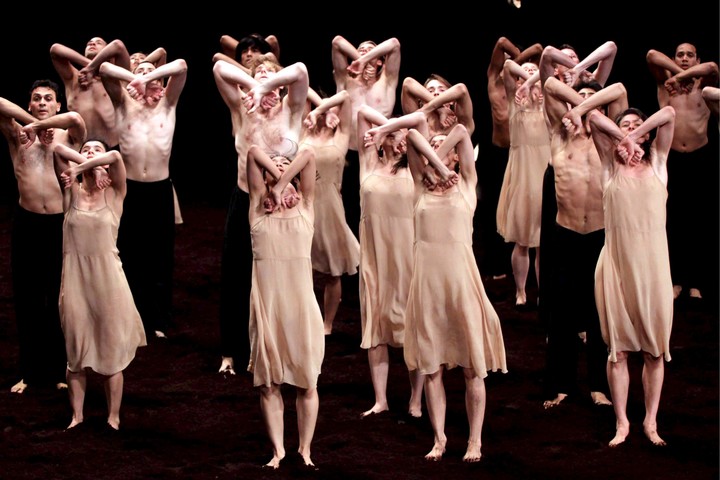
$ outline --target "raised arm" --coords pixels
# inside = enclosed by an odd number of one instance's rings
[[[80,53],[60,43],[56,43],[51,46],[50,51],[51,60],[56,71],[64,83],[70,82],[78,73],[78,69],[76,65],[82,68],[89,64],[90,60]]]
[[[36,134],[40,132],[55,128],[67,130],[67,137],[64,143],[78,150],[83,142],[85,141],[87,132],[85,123],[81,115],[75,112],[65,112],[67,113],[58,114],[43,120],[36,120],[24,126],[23,130],[29,134],[31,130]]]
[[[401,92],[401,105],[403,114],[409,114],[419,109],[424,104],[432,100],[433,96],[427,89],[425,86],[412,77],[406,77],[403,81]]]
[[[427,138],[429,137],[429,129],[427,123],[427,118],[424,113],[417,111],[406,115],[389,119],[375,127],[370,128],[366,130],[361,141],[367,146],[374,143],[375,148],[379,148],[385,138],[388,134],[401,129],[413,129],[417,130]]]
[[[245,95],[244,91],[247,91],[259,85],[259,82],[252,77],[240,66],[233,62],[233,63],[223,60],[217,60],[213,67],[213,74],[219,91],[228,106],[232,106],[240,102]]]
[[[382,57],[385,57],[381,74],[390,85],[396,85],[399,81],[399,75],[401,59],[400,48],[400,43],[398,39],[394,37],[382,42],[367,52],[352,61],[348,69],[357,75],[361,74],[367,64]]]
[[[336,85],[337,91],[345,89],[348,75],[347,69],[349,64],[348,62],[348,58],[353,61],[360,56],[356,48],[348,41],[339,34],[332,39],[332,56],[333,74]]]
[[[95,74],[103,63],[107,61],[118,66],[128,70],[130,69],[130,56],[124,43],[120,39],[115,39],[106,45],[103,49],[99,51],[97,55],[83,67],[82,72],[88,74]]]
[[[423,113],[427,114],[440,108],[449,103],[454,103],[454,113],[458,122],[466,127],[470,135],[474,132],[473,105],[468,89],[464,83],[457,83],[438,95],[433,97],[420,108]]]
[[[342,144],[347,144],[352,128],[352,107],[349,92],[342,90],[334,95],[321,100],[318,106],[313,109],[307,116],[304,122],[305,127],[310,128],[315,128],[318,117],[337,107],[337,115],[339,122],[335,129],[335,138],[343,137],[346,141]],[[327,126],[332,128],[331,124]]]
[[[248,92],[248,96],[253,100],[253,107],[248,111],[250,113],[259,107],[262,98],[269,93],[284,86],[288,86],[288,94],[282,99],[290,109],[292,115],[302,115],[308,95],[309,83],[309,79],[306,66],[301,61],[284,68],[263,82],[259,83]]]
[[[646,61],[651,73],[655,79],[658,86],[664,85],[665,81],[671,76],[682,72],[681,67],[676,64],[675,61],[663,53],[656,50],[650,49],[646,55]]]
[[[135,75],[126,69],[109,62],[103,62],[99,67],[98,72],[101,78],[106,91],[116,107],[124,101],[124,97],[122,91],[125,88],[124,85],[129,83],[135,79]]]
[[[172,105],[176,105],[186,82],[187,76],[187,64],[184,59],[178,59],[161,66],[146,74],[135,75],[133,79],[128,86],[130,88],[136,85],[145,85],[154,80],[168,78],[165,88],[164,98]]]
[[[20,145],[21,141],[20,136],[22,126],[38,120],[25,109],[4,98],[0,97],[0,129],[8,142],[10,147],[15,148]]]
[[[720,88],[709,86],[705,86],[702,91],[702,95],[705,102],[711,111],[716,117],[719,116],[720,106]]]
[[[158,47],[145,57],[145,62],[149,62],[153,64],[157,67],[167,64],[167,53],[164,47]]]
[[[598,64],[595,70],[592,74],[593,78],[604,87],[611,72],[614,61],[617,51],[617,45],[612,41],[607,41],[592,52],[585,58],[569,69],[574,78],[580,78],[583,72],[593,65]]]
[[[701,78],[701,86],[712,86],[717,85],[718,79],[718,64],[714,62],[705,62],[692,66],[685,70],[682,70],[671,77],[666,82],[670,82],[674,81],[678,83],[685,82],[695,78]]]
[[[586,115],[591,111],[606,105],[609,118],[615,118],[616,115],[628,108],[627,93],[626,89],[623,84],[618,82],[602,89],[585,99],[579,104],[570,109],[564,116],[563,122],[565,126],[571,133],[583,127],[582,122],[582,117]]]

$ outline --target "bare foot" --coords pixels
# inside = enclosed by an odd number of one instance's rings
[[[591,392],[591,398],[594,404],[597,405],[603,405],[610,406],[613,404],[612,403],[603,392],[596,391],[598,392]]]
[[[420,406],[414,406],[410,405],[408,410],[408,414],[411,416],[415,418],[421,418],[422,416],[422,410]]]
[[[67,430],[69,430],[77,426],[83,422],[83,419],[77,419],[73,417],[71,421],[71,422],[66,429]]]
[[[643,424],[644,432],[646,436],[654,445],[659,446],[667,446],[666,442],[658,435],[657,430],[657,426],[654,424]]]
[[[275,469],[278,469],[280,465],[281,460],[284,458],[284,453],[282,456],[276,455],[264,466],[267,467]]]
[[[118,431],[120,422],[116,419],[112,419],[108,418],[107,423],[110,427],[116,431]]]
[[[615,436],[609,443],[609,447],[615,447],[619,445],[624,442],[626,438],[629,433],[629,425],[616,425],[616,432]]]
[[[332,328],[328,329],[325,329],[323,334],[327,336],[332,334]]]
[[[482,456],[481,449],[481,441],[469,441],[466,453],[463,457],[463,461],[471,463],[478,462],[480,461]]]
[[[431,451],[425,456],[425,459],[431,461],[440,461],[445,451],[445,442],[436,442],[433,447]]]
[[[361,418],[364,418],[370,415],[377,414],[384,412],[389,410],[387,403],[383,404],[375,403],[375,404],[371,409],[366,411],[361,414]]]
[[[502,280],[508,277],[507,276],[506,274],[500,274],[498,275],[494,275],[492,276],[492,280]]]
[[[523,306],[526,304],[527,300],[526,293],[524,292],[516,292],[516,306]]]
[[[16,383],[12,388],[11,386],[11,392],[14,393],[22,394],[25,390],[27,388],[27,384],[25,383],[23,379],[20,380],[20,381]]]
[[[166,334],[163,332],[159,330],[155,330],[154,333],[157,339],[158,338],[163,338],[163,339],[167,338]]]
[[[299,447],[298,452],[302,458],[306,467],[313,467],[315,466],[311,459],[309,451],[305,453],[302,452],[300,448]]]
[[[234,361],[232,357],[227,357],[223,356],[220,368],[218,371],[220,373],[228,373],[235,376],[236,372],[234,370]]]
[[[566,397],[567,399],[567,394],[561,393],[559,393],[555,399],[551,400],[547,400],[543,403],[543,407],[546,409],[552,408],[559,405]]]
[[[578,332],[578,337],[582,340],[583,344],[587,344],[587,332],[586,332],[582,331],[584,332]]]
[[[56,389],[59,390],[64,390],[68,389],[68,387],[67,383],[63,382],[59,382],[57,383],[56,384]]]
[[[689,297],[694,298],[701,299],[703,298],[699,289],[695,288],[690,288],[689,291]]]

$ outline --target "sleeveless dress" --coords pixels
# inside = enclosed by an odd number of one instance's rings
[[[250,303],[250,363],[247,370],[253,373],[254,386],[289,384],[306,389],[316,387],[324,356],[325,345],[323,319],[313,288],[312,268],[310,254],[314,226],[297,209],[298,214],[290,218],[263,214],[251,227],[253,262]]]
[[[341,190],[345,158],[341,151],[335,145],[313,146],[316,154],[316,167],[318,174],[315,189],[314,207],[315,211],[314,232],[311,255],[313,270],[334,276],[340,276],[344,274],[356,274],[359,263],[359,242],[348,225],[346,219]]]
[[[603,198],[605,214],[605,243],[599,257],[595,274],[595,295],[600,321],[602,336],[609,349],[609,361],[617,362],[616,353],[620,351],[645,351],[656,357],[663,355],[666,361],[671,361],[669,345],[673,315],[673,288],[670,269],[666,229],[666,213],[667,189],[656,175],[646,178],[629,177],[617,172],[606,187]]]
[[[472,239],[475,198],[468,200],[458,188],[443,195],[436,195],[423,191],[415,204],[415,237],[413,273],[406,315],[406,329],[404,358],[409,370],[419,369],[420,374],[433,374],[443,364],[449,369],[459,366],[472,369],[481,378],[485,378],[489,370],[507,372],[504,342],[499,318],[485,291],[472,249]]]
[[[405,312],[412,271],[413,215],[412,204],[414,184],[411,176],[385,176],[371,173],[360,184],[361,216],[359,231],[360,243],[360,268],[359,287],[362,331],[361,348],[367,349],[383,344],[399,348],[404,344]]]
[[[540,235],[543,177],[551,157],[550,136],[543,109],[524,109],[510,102],[510,145],[508,161],[498,202],[496,221],[498,232],[506,241],[532,248],[539,247]]]
[[[66,213],[63,226],[63,263],[59,304],[62,328],[64,333],[69,370],[76,373],[87,367],[102,375],[112,375],[125,369],[135,357],[137,347],[147,345],[143,323],[136,307],[120,260],[116,243],[120,220],[107,204],[99,210],[89,211],[78,209],[74,204]]]

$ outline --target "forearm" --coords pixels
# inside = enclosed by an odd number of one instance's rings
[[[407,141],[411,143],[414,149],[421,155],[427,159],[429,164],[445,179],[450,173],[449,169],[445,166],[438,156],[438,152],[435,151],[424,136],[417,129],[410,129],[407,136]]]
[[[74,112],[67,112],[62,114],[58,114],[43,120],[39,120],[35,119],[26,125],[36,131],[46,130],[52,128],[68,129],[82,125],[84,121],[78,113]]]
[[[6,99],[0,97],[0,115],[9,118],[11,118],[23,124],[29,124],[38,120],[30,114],[27,110],[22,108]]]
[[[624,85],[618,82],[600,90],[583,101],[572,109],[575,112],[581,117],[585,115],[590,111],[604,105],[606,105],[622,97],[627,95]]]

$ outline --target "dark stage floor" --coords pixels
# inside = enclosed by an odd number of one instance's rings
[[[717,479],[719,473],[718,320],[717,307],[677,305],[671,341],[673,360],[667,364],[659,417],[659,432],[669,444],[664,448],[653,447],[642,434],[643,406],[639,355],[632,359],[629,411],[633,428],[627,442],[614,450],[606,445],[615,432],[612,408],[592,405],[585,383],[580,385],[583,394],[547,412],[541,407],[545,336],[535,310],[519,312],[514,308],[512,279],[484,282],[501,318],[508,357],[508,374],[492,373],[486,380],[488,400],[483,435],[483,459],[477,464],[462,463],[467,437],[461,370],[446,371],[448,450],[440,463],[429,463],[423,458],[434,442],[427,414],[413,422],[405,414],[410,387],[400,351],[392,350],[388,392],[392,411],[364,419],[359,417],[374,401],[365,351],[360,348],[360,327],[356,279],[347,280],[334,334],[326,338],[326,355],[319,383],[320,414],[311,451],[318,471],[306,471],[298,457],[293,389],[285,389],[286,458],[277,472],[260,468],[272,455],[260,414],[259,395],[246,372],[231,377],[216,373],[220,363],[218,315],[220,256],[225,209],[187,204],[183,210],[185,224],[178,227],[176,256],[175,321],[168,340],[142,348],[126,372],[121,431],[110,435],[105,429],[105,401],[98,378],[89,379],[84,425],[76,431],[64,432],[71,415],[66,393],[47,387],[31,387],[22,395],[9,393],[17,379],[17,346],[9,267],[10,210],[7,206],[0,208],[0,479],[123,479],[167,478],[228,479],[244,478],[411,479],[428,478],[547,479]],[[529,289],[530,302],[535,301],[535,289]]]

